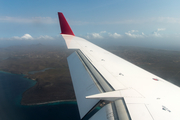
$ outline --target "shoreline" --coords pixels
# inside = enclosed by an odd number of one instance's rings
[[[0,70],[0,72],[11,74],[16,74],[18,73],[13,73],[8,71]],[[17,74],[20,75],[25,75],[23,74]]]
[[[45,102],[37,103],[31,103],[27,104],[29,103],[25,104],[23,104],[21,103],[22,101],[22,97],[21,99],[20,105],[26,106],[39,105],[51,104],[55,103],[59,103],[62,102],[60,103],[65,102],[76,102],[76,99],[64,100],[58,100]],[[24,78],[29,79],[33,81],[36,81],[36,85],[38,83],[37,78],[33,78],[27,77],[27,74],[23,74],[19,73],[21,74],[15,73],[14,73],[7,71],[0,70],[0,72],[6,73],[7,74],[11,74],[22,75]],[[25,91],[23,92],[21,96],[23,97],[23,94],[31,88],[32,87],[29,88]],[[53,69],[52,67],[51,69]]]
[[[73,100],[59,100],[46,102],[38,103],[26,104],[22,104],[20,105],[27,106],[39,105],[50,104],[56,103],[69,102],[76,102],[76,99],[71,99]]]
[[[51,104],[56,103],[69,102],[76,102],[76,99],[72,99],[68,100],[59,100],[46,102],[36,103],[24,104],[20,103],[21,105],[26,106],[40,105]],[[0,70],[0,72],[6,73],[7,74],[11,74],[22,75],[24,78],[29,79],[35,81],[36,81],[36,85],[37,83],[37,79],[33,79],[25,76],[28,76],[25,74],[20,74],[14,73],[7,71]],[[27,90],[23,92],[22,97],[23,95],[28,89]],[[30,88],[29,87],[29,89],[30,89]],[[22,98],[21,99],[22,101]]]
[[[0,68],[0,72],[7,73],[5,74],[10,74],[21,75],[25,78],[33,80],[33,79],[25,77],[26,76],[29,74],[17,73],[12,72],[8,71],[5,71],[1,69]]]

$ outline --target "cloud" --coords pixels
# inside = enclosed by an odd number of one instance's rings
[[[29,34],[24,34],[24,35],[20,37],[18,36],[14,36],[10,38],[0,38],[0,40],[54,40],[54,38],[50,36],[46,35],[45,36],[33,37]]]
[[[106,33],[106,31],[102,31],[99,33]]]
[[[33,39],[33,37],[29,34],[26,34],[20,38],[24,39]]]
[[[162,31],[166,30],[166,28],[158,28],[157,31]]]
[[[155,24],[159,23],[168,24],[166,23],[171,24],[180,24],[180,18],[168,17],[148,17],[150,18],[146,18],[132,19],[128,19],[113,21],[103,21],[94,23],[92,22],[88,22],[88,24],[99,24],[97,25],[101,24],[105,25],[114,24],[114,25],[119,24]]]
[[[84,36],[88,39],[103,39],[103,36],[102,36],[105,32],[106,34],[106,31],[102,31],[99,33],[87,33],[87,36]]]
[[[167,29],[165,28],[159,28],[155,31],[154,31],[152,35],[155,37],[162,37],[162,35],[158,32],[161,31],[165,31]]]
[[[115,32],[114,34],[113,32],[113,34],[106,31],[102,31],[98,33],[88,33],[87,36],[84,36],[88,39],[101,39],[105,38],[110,37],[115,39],[123,37],[122,36],[122,35]]]
[[[141,34],[134,34],[140,31],[136,30],[132,30],[124,33],[126,34],[126,35],[133,38],[142,38],[146,35],[142,32]]]
[[[100,39],[104,38],[98,33],[92,33],[92,37],[95,38]]]
[[[0,22],[4,22],[15,23],[39,23],[50,24],[54,24],[58,23],[58,20],[56,19],[54,19],[50,17],[36,17],[28,18],[14,17],[4,16],[6,17],[0,17]]]
[[[157,28],[155,31],[147,33],[141,32],[137,30],[131,30],[122,34],[116,33],[118,32],[111,33],[107,31],[103,31],[96,33],[89,33],[85,36],[81,36],[84,37],[88,40],[93,39],[97,39],[106,40],[111,38],[114,39],[123,39],[121,38],[127,39],[131,39],[131,40],[135,39],[144,40],[142,39],[146,40],[143,38],[149,39],[153,39],[170,38],[171,36],[175,36],[173,35],[166,35],[162,33],[167,29],[165,28],[161,27],[163,28]],[[176,34],[176,38],[180,38],[180,35],[178,34]]]
[[[34,38],[29,34],[25,34],[21,37],[15,36],[10,39],[23,40],[33,40]]]
[[[163,24],[180,24],[180,18],[166,17],[148,17],[150,18],[145,18],[133,19],[135,18],[129,19],[120,20],[112,21],[105,21],[97,22],[85,21],[87,22],[79,21],[78,23],[75,21],[73,21],[71,22],[77,25],[82,25],[86,24],[93,25],[116,25],[121,24],[125,25],[132,24],[139,24],[137,25],[146,24],[155,24],[155,25],[160,23]]]
[[[54,38],[50,36],[44,35],[46,36],[41,36],[36,39],[46,39],[53,40]]]
[[[124,33],[128,36],[134,38],[140,38],[147,37],[145,38],[149,37],[153,37],[151,36],[156,37],[162,37],[162,35],[158,32],[163,31],[165,31],[167,29],[165,28],[159,28],[155,31],[151,33],[153,34],[145,35],[143,31],[141,34],[138,34],[139,31],[137,30],[132,30]]]
[[[180,21],[180,18],[166,17],[157,17],[159,18],[154,18],[154,21],[168,23],[178,23],[179,25]]]
[[[161,23],[168,24],[166,23],[171,24],[180,24],[180,18],[168,17],[148,17],[150,18],[145,18],[133,19],[129,19],[114,21],[106,21],[98,23],[99,24],[150,24]],[[94,24],[93,22],[92,24]]]
[[[119,38],[121,38],[123,36],[115,32],[114,34],[108,33],[109,36],[116,39]]]
[[[128,32],[134,33],[135,32],[140,32],[137,30],[132,30]]]
[[[95,25],[106,24],[104,25],[111,24],[144,24],[144,23],[148,24],[151,23],[149,24],[162,23],[173,23],[180,24],[180,18],[166,17],[150,17],[152,18],[148,18],[132,19],[128,19],[116,21],[109,21],[99,22],[83,21],[78,21],[68,20],[71,25]],[[51,24],[58,24],[58,20],[57,18],[45,17],[34,17],[28,18],[18,17],[4,16],[0,16],[0,22],[17,23],[34,23]]]
[[[162,37],[161,34],[160,34],[157,32],[153,32],[152,36],[153,35],[155,37]]]

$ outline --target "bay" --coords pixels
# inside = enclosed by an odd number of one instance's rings
[[[47,104],[37,105],[26,106],[20,104],[23,92],[24,92],[28,89],[36,84],[36,81],[31,80],[26,78],[25,79],[23,75],[13,74],[9,73],[0,71],[0,120],[48,120],[78,120],[80,119],[78,111],[77,103],[75,101],[65,102],[59,102]]]

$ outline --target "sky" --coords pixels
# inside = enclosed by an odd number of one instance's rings
[[[60,28],[58,19],[57,12],[62,12],[66,18],[70,25],[73,31],[76,36],[82,37],[94,43],[107,45],[130,46],[135,46],[161,49],[180,50],[180,13],[179,15],[180,7],[180,0],[110,0],[42,0],[0,0],[0,47],[5,47],[14,45],[33,44],[39,43],[44,44],[53,44],[60,45],[65,44],[60,33]]]

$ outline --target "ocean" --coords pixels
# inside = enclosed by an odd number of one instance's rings
[[[61,102],[53,103],[38,105],[25,106],[20,104],[23,92],[24,92],[28,89],[36,84],[36,81],[31,80],[23,77],[23,75],[13,74],[5,72],[0,71],[0,120],[78,120],[80,119],[77,104],[75,101],[67,102]]]

